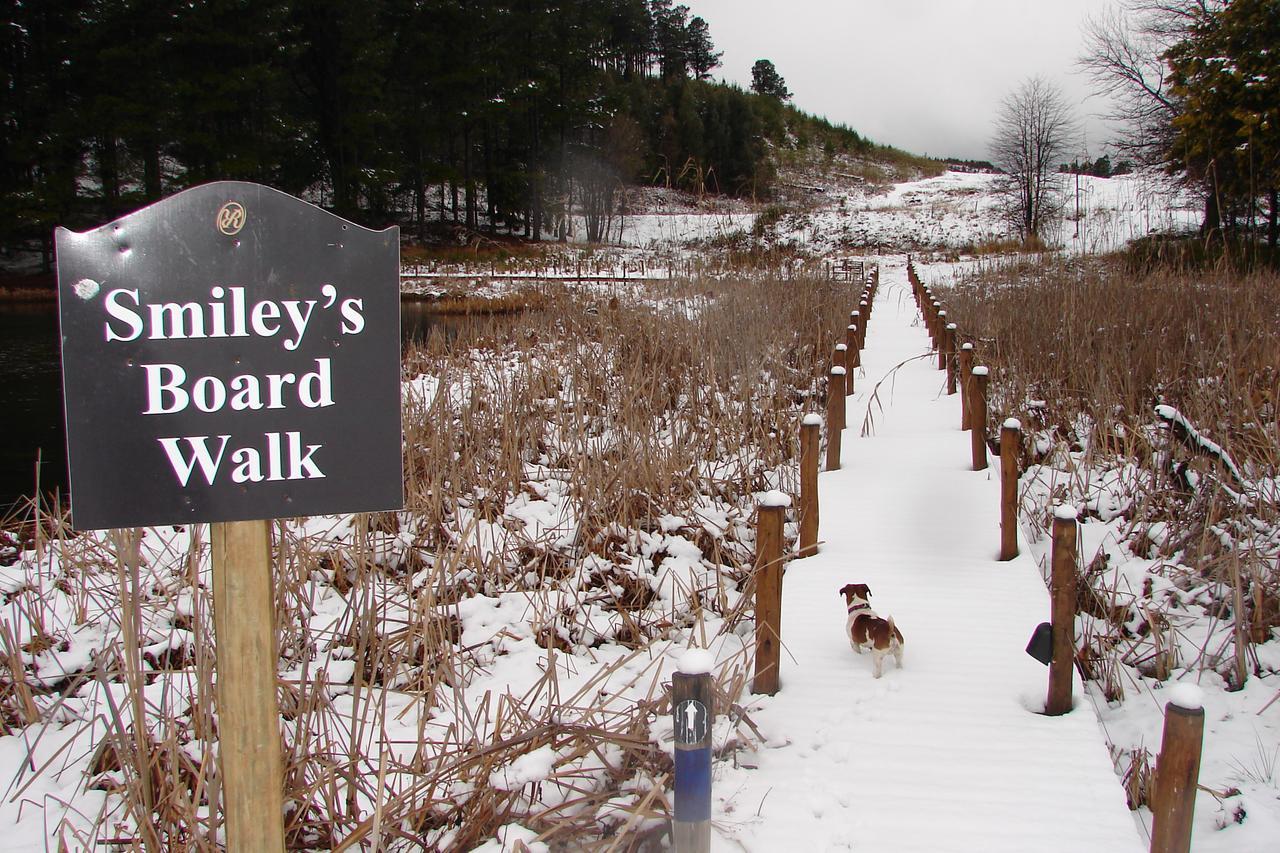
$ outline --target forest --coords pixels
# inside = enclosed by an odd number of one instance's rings
[[[442,220],[459,228],[563,238],[569,208],[585,215],[587,238],[594,241],[623,184],[636,182],[748,197],[767,197],[774,177],[770,146],[810,144],[851,152],[873,147],[853,131],[798,112],[772,62],[757,62],[755,92],[710,81],[719,60],[707,22],[671,0],[379,0],[355,4],[333,0],[75,0],[59,3],[7,4],[0,26],[4,81],[0,88],[0,247],[48,245],[53,226],[90,227],[192,185],[223,178],[263,182],[372,227],[398,222],[420,237]]]

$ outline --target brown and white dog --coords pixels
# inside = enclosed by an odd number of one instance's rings
[[[874,677],[881,678],[883,657],[893,654],[898,669],[902,668],[903,638],[901,632],[895,626],[892,617],[885,619],[876,615],[869,605],[870,589],[866,584],[846,584],[839,592],[845,597],[848,614],[846,629],[850,644],[854,651],[861,655],[864,648],[870,650],[873,656]]]

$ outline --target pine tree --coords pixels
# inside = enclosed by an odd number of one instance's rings
[[[1235,0],[1219,11],[1201,14],[1188,37],[1167,53],[1174,94],[1183,100],[1183,112],[1174,119],[1175,136],[1169,157],[1171,168],[1182,169],[1204,182],[1209,201],[1206,229],[1216,229],[1223,220],[1228,227],[1254,220],[1258,197],[1268,198],[1268,240],[1275,246],[1277,232],[1276,190],[1280,183],[1280,56],[1275,47],[1280,41],[1280,5],[1271,0]]]
[[[751,89],[758,94],[774,98],[780,101],[788,101],[791,97],[791,93],[787,88],[784,80],[777,71],[773,63],[767,59],[759,59],[754,64],[751,71],[752,77]]]

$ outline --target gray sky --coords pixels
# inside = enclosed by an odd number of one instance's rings
[[[1027,77],[1041,75],[1060,86],[1084,123],[1084,144],[1096,158],[1106,140],[1107,128],[1089,115],[1103,111],[1099,98],[1089,98],[1089,83],[1074,65],[1083,45],[1082,24],[1087,17],[1115,4],[1116,0],[680,0],[709,22],[713,41],[723,53],[722,65],[713,75],[749,87],[751,66],[758,58],[770,59],[787,83],[797,107],[849,126],[873,140],[922,154],[986,159],[991,126],[1001,99]]]

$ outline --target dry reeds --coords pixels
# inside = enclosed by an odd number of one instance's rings
[[[1081,605],[1090,616],[1080,660],[1113,699],[1125,694],[1125,679],[1166,679],[1180,671],[1212,669],[1237,688],[1257,666],[1248,646],[1267,639],[1280,618],[1275,485],[1280,457],[1280,282],[1274,274],[1178,273],[1161,270],[1142,276],[1129,275],[1118,260],[1067,259],[1011,263],[958,280],[945,297],[949,312],[995,370],[991,391],[993,409],[1029,424],[1026,454],[1032,464],[1022,482],[1029,523],[1043,526],[1049,504],[1068,500],[1082,506],[1084,519],[1111,525],[1113,531],[1096,554],[1086,554]],[[1135,558],[1150,568],[1122,570],[1119,564]]]
[[[406,353],[404,407],[406,506],[403,512],[275,522],[277,640],[287,839],[289,849],[469,849],[517,825],[562,849],[642,849],[666,832],[670,713],[664,680],[671,656],[692,643],[714,649],[722,711],[733,723],[716,736],[721,755],[752,734],[738,701],[749,667],[754,494],[772,487],[796,492],[795,436],[801,412],[821,408],[826,356],[848,309],[849,288],[801,277],[787,280],[699,281],[621,288],[548,290],[546,311],[504,319],[475,319]],[[1,573],[0,712],[6,732],[24,732],[31,754],[5,798],[35,813],[53,845],[148,850],[217,850],[221,831],[208,536],[201,525],[108,535],[73,532],[62,515],[33,504],[26,516],[6,526]],[[78,779],[72,801],[33,795],[53,777]]]

